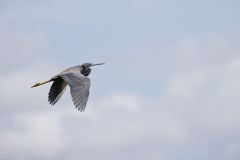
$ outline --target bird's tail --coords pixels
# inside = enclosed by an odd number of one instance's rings
[[[48,81],[39,82],[34,84],[31,88],[33,88],[50,82],[53,80],[46,80]]]

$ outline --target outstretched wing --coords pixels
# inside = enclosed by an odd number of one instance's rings
[[[73,102],[76,108],[80,111],[84,111],[88,100],[89,94],[90,83],[90,79],[87,77],[83,75],[78,71],[79,72],[73,72],[65,74],[61,76],[66,82],[70,87],[70,90]]]
[[[50,89],[48,97],[48,100],[51,105],[54,105],[61,97],[66,89],[66,87],[67,83],[60,77],[56,78],[53,81],[53,83]]]

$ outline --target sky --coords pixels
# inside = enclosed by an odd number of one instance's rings
[[[80,159],[89,160],[135,160],[240,160],[240,155],[240,28],[240,1],[234,0],[129,0],[114,1],[114,0],[91,1],[73,0],[0,0],[0,140],[0,159],[11,160],[76,160]],[[74,107],[68,89],[55,106],[48,105],[47,97],[51,83],[34,89],[29,88],[36,82],[46,80],[66,68],[86,62],[95,63],[105,62],[105,65],[94,67],[90,76],[91,80],[90,96],[85,112],[78,112]]]

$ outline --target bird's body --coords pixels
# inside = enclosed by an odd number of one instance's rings
[[[69,85],[70,87],[70,91],[72,98],[73,101],[76,108],[81,111],[84,111],[88,100],[89,94],[90,84],[90,80],[87,76],[91,73],[91,66],[100,65],[104,64],[105,63],[94,64],[88,63],[84,63],[86,64],[74,66],[67,69],[54,76],[49,80],[39,83],[37,83],[31,87],[36,87],[42,85],[49,82],[53,81],[53,83],[50,89],[48,97],[48,100],[51,105],[53,105],[59,100],[66,89],[66,86]]]

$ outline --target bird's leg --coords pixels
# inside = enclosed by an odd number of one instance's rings
[[[36,83],[30,88],[33,88],[47,83],[53,81],[51,79],[49,80],[37,83]]]

